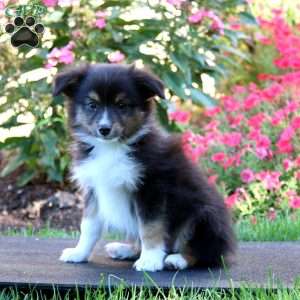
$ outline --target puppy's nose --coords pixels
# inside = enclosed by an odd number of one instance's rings
[[[110,127],[106,127],[102,126],[104,127],[99,128],[99,131],[102,136],[106,136],[109,135],[109,134],[111,130],[111,128]]]

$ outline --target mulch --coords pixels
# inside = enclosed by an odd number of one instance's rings
[[[79,193],[69,184],[60,184],[50,183],[43,179],[38,180],[23,187],[19,187],[16,183],[18,175],[23,170],[17,170],[8,176],[0,179],[0,231],[6,230],[12,228],[16,229],[32,227],[37,229],[49,226],[53,228],[68,230],[78,230],[82,213],[82,200]],[[0,170],[3,165],[0,157]]]

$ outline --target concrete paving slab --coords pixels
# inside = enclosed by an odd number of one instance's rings
[[[141,286],[152,286],[169,287],[173,285],[180,287],[210,288],[215,287],[222,288],[247,286],[264,287],[276,287],[279,282],[279,286],[291,287],[300,274],[300,242],[269,242],[259,243],[253,242],[241,243],[238,250],[236,262],[230,269],[226,270],[217,269],[213,270],[194,269],[177,272],[173,271],[165,271],[145,274],[132,269],[132,262],[118,261],[112,260],[106,256],[103,250],[104,243],[98,243],[89,263],[79,264],[67,264],[59,261],[58,258],[62,250],[67,247],[72,247],[76,246],[76,241],[71,239],[49,239],[14,237],[0,237],[0,286],[17,286],[24,287],[28,286],[49,287],[55,286],[67,288],[76,286],[81,287],[88,286],[97,287],[100,281],[107,286],[114,286],[123,282],[128,285]]]

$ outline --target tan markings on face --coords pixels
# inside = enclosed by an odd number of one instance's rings
[[[101,101],[99,95],[94,91],[90,91],[88,95],[88,97],[92,100],[100,102]]]
[[[165,230],[164,225],[162,221],[154,221],[156,222],[151,222],[144,224],[140,221],[140,237],[142,241],[143,245],[146,249],[151,249],[161,245],[164,244],[165,236]]]
[[[127,138],[131,136],[137,132],[141,127],[144,123],[145,114],[143,111],[137,110],[136,110],[134,114],[126,119],[126,122],[123,122],[126,124],[124,130],[124,136]]]

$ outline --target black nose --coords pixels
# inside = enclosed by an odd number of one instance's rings
[[[110,133],[111,129],[110,127],[101,127],[99,130],[99,131],[102,136],[106,136]]]

